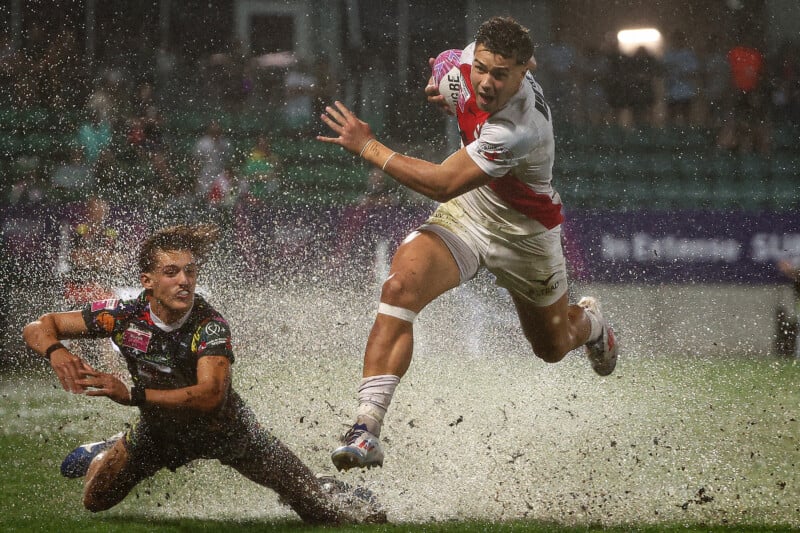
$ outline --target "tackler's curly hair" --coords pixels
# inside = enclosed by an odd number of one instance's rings
[[[519,65],[527,64],[534,52],[534,46],[530,36],[529,30],[510,17],[493,17],[480,25],[475,37],[476,45],[483,45],[488,51],[513,60]]]
[[[210,224],[181,225],[164,228],[153,234],[143,242],[140,248],[138,258],[138,267],[140,272],[152,272],[155,267],[158,252],[190,251],[198,262],[202,263],[206,258],[212,247],[217,241],[219,237],[219,229],[216,225]]]

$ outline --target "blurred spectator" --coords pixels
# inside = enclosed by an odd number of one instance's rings
[[[64,282],[64,296],[69,305],[74,308],[91,301],[113,298],[114,294],[113,288],[117,283],[123,267],[126,263],[123,253],[124,247],[118,231],[110,223],[110,204],[102,198],[90,196],[85,203],[85,208],[78,222],[67,229],[62,237],[61,249],[62,253],[57,267]]]
[[[538,67],[536,71],[536,78],[544,89],[546,98],[558,115],[564,120],[571,123],[578,121],[581,107],[580,102],[581,88],[578,84],[582,81],[579,75],[581,59],[576,48],[569,43],[559,38],[556,32],[556,38],[553,42],[537,47],[536,52]]]
[[[91,167],[87,164],[84,152],[80,147],[74,146],[69,149],[65,159],[55,165],[51,173],[50,184],[54,191],[59,193],[62,198],[67,199],[76,197],[81,194],[94,189],[96,185],[96,180]]]
[[[43,175],[42,165],[38,157],[33,156],[31,157],[23,157],[17,160],[16,165],[18,168],[18,177],[11,186],[6,200],[8,205],[22,208],[33,216],[39,213],[37,207],[45,201],[48,190],[47,181]]]
[[[653,124],[653,110],[655,102],[655,91],[654,86],[656,79],[660,73],[660,66],[657,61],[646,48],[642,46],[637,49],[634,54],[623,63],[623,79],[627,80],[627,91],[628,99],[627,103],[632,112],[632,124],[637,127],[646,127]]]
[[[273,152],[269,138],[262,133],[257,138],[242,167],[243,187],[243,193],[255,200],[261,202],[268,202],[274,198],[278,192],[279,185],[280,159]]]
[[[793,355],[800,358],[800,328],[797,327],[800,320],[800,264],[796,261],[786,260],[782,260],[777,263],[778,270],[789,279],[793,283],[794,301],[794,307],[790,313],[783,309],[779,309],[777,342],[779,347],[776,351],[781,355]],[[786,335],[789,333],[794,333],[793,336]]]
[[[784,121],[796,125],[800,125],[800,48],[796,42],[785,42],[777,52],[775,63],[772,69],[773,74],[771,100],[774,107],[774,116],[777,121]]]
[[[168,43],[160,45],[155,53],[154,62],[154,69],[156,93],[160,99],[161,104],[176,106],[179,98],[183,99],[187,98],[185,92],[181,94],[181,87],[184,91],[188,88],[179,79],[181,66],[180,59],[171,45]]]
[[[97,117],[98,121],[109,124],[114,129],[120,128],[127,117],[127,100],[131,97],[126,92],[124,76],[121,70],[113,68],[105,70],[102,74],[99,82],[91,93],[86,103],[86,108],[89,114]]]
[[[111,123],[102,117],[106,114],[96,110],[89,110],[87,119],[79,126],[76,140],[77,144],[84,152],[84,156],[86,161],[89,165],[93,165],[97,163],[111,145],[113,137],[113,131]]]
[[[733,95],[731,112],[723,125],[718,138],[718,145],[723,148],[745,154],[755,151],[764,155],[768,154],[770,149],[769,143],[768,110],[766,110],[763,78],[765,65],[763,55],[755,48],[744,44],[733,47],[727,54],[733,85]]]
[[[665,93],[668,123],[679,126],[690,123],[698,90],[698,80],[700,68],[699,60],[694,50],[690,47],[686,34],[679,30],[673,33],[671,41],[666,49],[662,59],[665,82]]]
[[[280,194],[280,182],[279,175],[281,168],[280,158],[274,153],[268,136],[260,133],[241,168],[239,199],[234,212],[234,223],[236,243],[243,256],[244,270],[251,277],[258,276],[260,268],[268,259],[262,255],[270,256],[269,252],[264,254],[268,246],[264,243],[271,240],[271,229],[259,224],[263,216],[274,209]]]
[[[289,69],[285,78],[284,121],[290,132],[301,133],[307,131],[312,123],[313,116],[316,80],[305,64],[299,63]]]
[[[610,120],[611,111],[606,90],[605,80],[608,74],[608,56],[596,47],[588,47],[585,51],[579,75],[582,79],[581,85],[583,89],[582,104],[582,120],[590,125],[595,126],[602,124],[607,124]]]
[[[400,196],[394,181],[387,177],[380,169],[374,168],[369,172],[366,182],[365,193],[354,203],[345,207],[342,212],[336,227],[336,238],[331,255],[331,268],[344,280],[355,284],[383,279],[388,272],[388,263],[390,256],[389,244],[385,232],[386,228],[391,227],[390,219],[399,203]],[[373,264],[373,270],[352,270],[352,264]],[[364,279],[365,275],[374,277],[376,279]]]
[[[124,251],[130,248],[130,243],[124,243],[118,230],[111,224],[109,203],[100,197],[90,196],[86,201],[78,221],[72,225],[66,224],[62,226],[59,258],[56,264],[56,274],[62,282],[64,300],[70,309],[77,309],[89,302],[119,297],[114,287],[120,287],[124,267],[128,262]],[[113,343],[93,343],[85,344],[78,341],[70,341],[69,346],[70,350],[89,360],[91,364],[118,371],[122,370],[122,362],[114,355]]]
[[[615,38],[605,44],[608,64],[604,86],[615,119],[619,125],[625,128],[648,126],[652,124],[652,114],[655,101],[655,92],[654,88],[657,72],[657,65],[656,60],[645,47],[640,47],[630,56],[621,52]]]
[[[15,86],[17,82],[18,72],[23,59],[22,55],[15,49],[11,38],[7,31],[0,29],[0,98],[7,102],[13,102],[15,95]]]
[[[229,220],[229,216],[233,208],[237,202],[241,191],[239,178],[233,164],[228,164],[214,179],[210,187],[206,197],[208,205],[216,215],[223,215],[225,220]]]
[[[21,107],[33,107],[41,105],[43,101],[39,79],[41,72],[39,66],[47,46],[47,33],[38,22],[32,21],[26,29],[23,45],[16,57],[15,82],[15,104]]]
[[[55,36],[48,41],[48,45],[36,67],[38,74],[40,89],[42,93],[42,104],[54,109],[70,110],[79,107],[86,97],[88,90],[88,74],[85,61],[81,54],[77,45],[75,33],[71,29],[63,28]]]
[[[196,201],[195,190],[196,181],[195,174],[190,170],[176,163],[179,159],[166,150],[151,157],[151,163],[158,185],[147,190],[157,193],[152,206],[152,217],[163,226],[187,224],[198,219],[194,216]]]
[[[701,62],[701,87],[704,121],[707,126],[716,129],[720,127],[725,116],[731,93],[731,80],[729,64],[724,50],[717,35],[712,35],[707,39]]]
[[[195,194],[201,204],[205,204],[210,200],[209,196],[212,191],[212,187],[219,176],[223,174],[229,167],[232,156],[231,144],[223,134],[222,129],[218,121],[214,120],[208,126],[205,132],[195,143],[192,155],[193,159],[193,169],[197,178]]]
[[[312,112],[314,117],[320,116],[324,111],[325,107],[336,99],[336,82],[330,67],[330,63],[327,57],[323,56],[318,56],[314,63],[313,74],[315,81],[312,92],[313,100],[313,108]]]
[[[142,82],[138,87],[132,102],[131,116],[128,118],[127,135],[128,144],[136,150],[143,159],[148,160],[157,153],[162,153],[164,148],[163,135],[163,129],[164,119],[155,101],[153,85],[148,82]]]

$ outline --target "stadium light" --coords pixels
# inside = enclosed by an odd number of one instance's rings
[[[653,28],[638,28],[634,29],[625,29],[618,32],[617,37],[620,51],[628,55],[632,55],[640,47],[645,47],[651,54],[660,56],[663,49],[663,40],[661,32],[657,29]]]

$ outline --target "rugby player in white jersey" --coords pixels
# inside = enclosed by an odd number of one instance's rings
[[[575,305],[568,302],[566,268],[561,246],[562,201],[551,185],[554,156],[554,141],[550,109],[528,68],[534,52],[528,30],[510,18],[495,17],[480,25],[474,42],[463,51],[460,64],[461,88],[457,114],[463,147],[438,164],[403,155],[378,142],[368,125],[338,101],[321,118],[336,137],[319,136],[318,140],[337,144],[383,170],[401,184],[441,203],[429,220],[406,238],[393,257],[388,277],[383,285],[377,315],[367,342],[356,421],[332,455],[333,464],[340,470],[383,465],[384,454],[379,439],[383,421],[396,387],[412,361],[414,318],[431,300],[474,277],[480,267],[488,269],[511,295],[524,333],[536,356],[549,363],[559,362],[570,351],[584,345],[594,371],[604,376],[614,371],[619,346],[595,299],[588,296]],[[442,101],[433,83],[425,89],[430,102]]]

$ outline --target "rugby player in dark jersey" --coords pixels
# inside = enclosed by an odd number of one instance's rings
[[[231,385],[231,366],[234,361],[229,324],[195,289],[200,267],[219,234],[214,225],[168,227],[147,238],[139,250],[138,265],[143,292],[134,300],[108,299],[87,303],[82,310],[48,313],[24,327],[23,338],[30,348],[48,358],[65,391],[90,396],[104,396],[120,404],[138,407],[139,417],[122,436],[95,448],[89,459],[82,504],[93,513],[109,509],[124,499],[139,482],[165,467],[173,470],[196,459],[217,459],[257,483],[270,488],[307,523],[383,522],[386,516],[372,500],[362,505],[352,505],[352,498],[341,498],[342,483],[320,479],[288,448],[261,425]],[[110,337],[127,363],[132,385],[128,385],[113,374],[97,371],[59,342],[80,337],[99,338]]]

